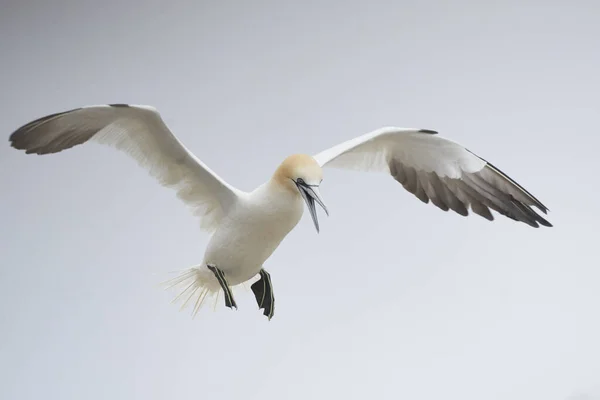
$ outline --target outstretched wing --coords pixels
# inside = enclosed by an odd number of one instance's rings
[[[42,117],[23,126],[9,136],[12,147],[38,155],[56,153],[91,140],[113,147],[127,154],[143,167],[162,185],[175,190],[178,197],[192,209],[194,214],[201,217],[201,227],[209,231],[213,231],[219,221],[241,192],[224,181],[197,158],[177,139],[165,124],[157,110],[151,107],[119,104],[83,107]]]
[[[313,156],[322,167],[328,167],[388,173],[408,191],[425,203],[431,202],[444,211],[452,210],[461,215],[467,216],[469,207],[475,213],[489,220],[494,219],[490,209],[514,220],[523,222],[533,227],[553,226],[531,208],[535,207],[545,214],[549,211],[542,203],[520,185],[487,161],[471,152],[459,144],[438,135],[436,131],[391,127],[385,127],[337,145]]]

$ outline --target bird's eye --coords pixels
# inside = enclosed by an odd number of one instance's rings
[[[297,183],[302,184],[304,184],[305,183],[303,179],[302,178],[298,178],[297,181]]]

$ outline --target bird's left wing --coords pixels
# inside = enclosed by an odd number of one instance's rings
[[[168,128],[155,108],[149,106],[118,104],[83,107],[42,117],[21,127],[11,134],[10,140],[12,147],[34,154],[49,154],[59,152],[92,140],[120,150],[131,157],[162,185],[175,190],[179,198],[193,210],[194,214],[201,218],[201,227],[206,230],[213,231],[229,207],[233,205],[242,192],[222,179],[189,151]]]
[[[549,211],[544,205],[525,189],[493,165],[457,143],[439,136],[435,131],[404,128],[385,127],[339,144],[313,156],[321,166],[366,171],[382,172],[389,174],[407,190],[425,203],[431,202],[444,211],[452,210],[461,215],[467,216],[469,207],[475,213],[489,220],[494,220],[490,208],[511,219],[525,223],[533,227],[552,226],[549,222],[533,210],[532,205],[545,214]]]

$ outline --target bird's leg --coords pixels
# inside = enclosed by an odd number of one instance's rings
[[[254,294],[259,307],[259,309],[264,309],[263,313],[269,320],[273,317],[274,313],[275,305],[275,300],[271,280],[270,274],[265,270],[261,269],[259,273],[260,275],[260,279],[250,286]]]
[[[225,277],[224,273],[219,269],[216,266],[208,264],[207,268],[212,271],[219,283],[224,292],[225,302],[226,307],[232,308],[233,307],[237,309],[237,306],[230,288]]]

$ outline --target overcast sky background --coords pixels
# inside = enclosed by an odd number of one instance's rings
[[[600,3],[594,1],[425,2],[157,1],[3,0],[0,15],[0,131],[5,139],[0,149],[0,398],[9,400],[68,399],[366,399],[555,400],[600,398],[600,289],[598,178],[600,63]],[[208,237],[172,192],[161,187],[121,152],[91,144],[52,156],[28,156],[9,147],[8,135],[21,125],[43,115],[84,105],[118,102],[154,105],[185,144],[223,178],[247,191],[267,180],[282,158],[294,152],[312,153],[385,125],[434,129],[468,147],[509,174],[550,208],[551,229],[536,229],[499,217],[493,224],[477,216],[465,218],[423,204],[388,177],[327,169],[321,191],[331,212],[318,236],[307,213],[265,266],[272,275],[278,310],[270,322],[259,312],[250,291],[237,294],[239,311],[205,308],[195,320],[169,303],[173,295],[156,287],[169,271],[200,263]]]

